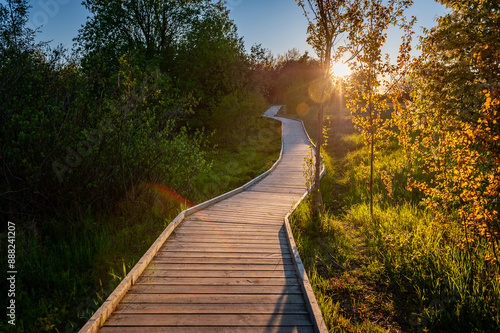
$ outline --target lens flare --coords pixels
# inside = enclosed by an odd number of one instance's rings
[[[308,115],[310,111],[310,107],[307,103],[303,102],[297,105],[297,114],[303,116]]]
[[[309,86],[308,89],[309,96],[314,102],[318,103],[322,103],[327,101],[332,93],[333,89],[331,80],[326,80],[323,78],[314,80]]]
[[[150,183],[142,184],[142,186],[144,186],[148,188],[153,190],[164,199],[168,200],[169,199],[173,199],[176,201],[189,207],[193,207],[195,205],[192,203],[186,198],[171,189],[168,188],[160,184]]]
[[[191,216],[201,221],[201,222],[212,230],[212,237],[211,241],[221,244],[219,246],[223,248],[228,249],[235,258],[237,254],[230,239],[217,227],[217,221],[212,221],[209,215],[205,210],[201,210],[191,215]],[[165,202],[171,201],[172,199],[176,201],[189,207],[194,207],[194,204],[184,197],[173,190],[161,184],[149,183],[139,185],[143,188],[146,188],[152,191],[158,195],[158,200]]]

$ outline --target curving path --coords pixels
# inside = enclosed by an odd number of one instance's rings
[[[264,114],[282,121],[282,133],[283,143],[281,160],[273,171],[261,180],[238,193],[185,217],[161,246],[147,266],[127,290],[109,317],[101,315],[99,324],[98,314],[81,330],[85,332],[97,331],[98,326],[101,333],[157,332],[327,332],[304,272],[285,218],[302,198],[306,191],[302,165],[309,150],[310,143],[301,123],[294,120],[274,117],[280,107],[273,107]]]

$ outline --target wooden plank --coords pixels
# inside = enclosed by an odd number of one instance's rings
[[[206,214],[212,212],[221,212],[230,214],[239,213],[247,214],[264,215],[280,215],[276,213],[274,209],[268,209],[266,205],[264,210],[263,207],[256,204],[247,202],[246,207],[233,205],[231,207],[220,205],[211,206],[211,207],[203,210],[193,215],[201,215]]]
[[[258,186],[260,187],[256,187],[252,188],[252,191],[257,192],[264,192],[271,193],[276,191],[277,190],[276,187],[272,186]],[[304,191],[297,189],[287,189],[283,191],[286,193],[295,194],[299,195],[304,193]]]
[[[249,271],[243,270],[229,271],[220,271],[214,270],[210,271],[200,270],[163,270],[148,268],[146,268],[143,274],[144,277],[195,277],[218,278],[224,277],[233,278],[263,278],[286,277],[292,278],[296,277],[296,272],[289,270],[260,271]]]
[[[221,270],[228,271],[226,270],[239,271],[264,271],[271,270],[269,271],[286,270],[294,270],[294,265],[284,265],[254,264],[216,264],[212,263],[202,264],[194,264],[162,263],[156,262],[151,264],[147,267],[151,269],[168,270],[207,270],[205,271]]]
[[[220,228],[215,229],[211,227],[198,226],[191,226],[186,228],[180,229],[174,234],[170,237],[188,237],[192,236],[195,240],[197,236],[198,237],[203,237],[207,238],[211,237],[244,238],[252,238],[261,237],[264,239],[274,239],[278,240],[284,236],[281,226],[277,227],[273,230],[244,230],[246,229],[239,230],[235,230]]]
[[[236,306],[229,307],[225,304],[186,304],[173,306],[169,304],[152,304],[143,303],[139,304],[121,304],[114,313],[123,315],[128,314],[188,314],[192,313],[207,314],[292,314],[309,314],[305,304],[291,304],[285,303],[278,306],[274,304],[239,304]]]
[[[221,232],[219,231],[249,232],[256,233],[260,234],[269,233],[273,234],[279,231],[283,226],[283,221],[279,224],[256,224],[240,223],[233,221],[211,221],[195,220],[193,219],[178,229],[176,230],[179,232],[186,230],[191,230],[194,228],[199,230],[214,231]]]
[[[293,294],[287,295],[252,295],[238,294],[232,295],[216,294],[202,295],[180,294],[126,294],[122,300],[122,304],[133,303],[146,303],[169,304],[251,304],[276,304],[277,306],[281,306],[281,304],[304,304],[304,300],[302,295],[297,295]]]
[[[201,225],[213,227],[221,227],[242,228],[256,230],[264,230],[268,229],[271,230],[275,230],[276,226],[263,223],[259,223],[259,221],[254,221],[254,225],[250,225],[247,223],[239,223],[237,218],[233,218],[230,224],[227,223],[227,221],[207,219],[202,219],[194,217],[190,217],[190,218],[186,220],[180,228],[184,228],[193,225]]]
[[[229,219],[234,222],[240,222],[240,220],[246,221],[250,220],[257,224],[263,221],[269,221],[271,222],[279,220],[283,220],[283,216],[279,216],[279,214],[256,214],[238,213],[234,212],[230,213],[226,212],[214,212],[216,211],[199,214],[194,215],[190,216],[190,220],[197,220],[213,222],[218,222],[223,221]]]
[[[216,278],[210,277],[196,277],[192,278],[180,277],[170,277],[148,276],[142,276],[137,282],[136,284],[159,284],[182,285],[217,285],[230,286],[234,285],[238,286],[242,285],[273,286],[286,286],[299,285],[297,278],[276,277],[270,278],[236,278],[220,277]]]
[[[243,235],[248,234],[254,236],[273,236],[278,234],[282,230],[283,224],[279,225],[266,225],[260,226],[248,224],[242,224],[226,222],[213,223],[202,221],[192,221],[190,224],[176,230],[176,231],[173,235],[181,233],[189,233],[193,232],[202,233],[232,234]]]
[[[223,232],[205,231],[193,230],[191,233],[187,231],[180,232],[171,237],[172,239],[178,241],[189,241],[194,239],[200,242],[212,242],[227,241],[231,242],[242,241],[249,241],[251,242],[260,239],[264,242],[286,242],[286,238],[281,235],[277,233],[270,234],[256,235],[255,233],[247,232],[239,232],[241,233],[233,232]]]
[[[249,226],[269,226],[280,227],[284,224],[283,219],[252,219],[243,217],[213,216],[209,216],[205,219],[198,219],[198,222],[207,222],[207,223],[211,222],[224,223],[224,222],[232,224],[245,224]]]
[[[253,286],[249,285],[243,286],[235,286],[193,285],[175,285],[153,284],[135,284],[129,291],[130,294],[196,294],[200,295],[207,294],[256,294],[279,295],[290,295],[292,294],[301,295],[302,291],[298,285],[286,285],[278,288],[277,286]]]
[[[174,327],[181,326],[226,326],[226,327],[247,325],[245,326],[281,326],[286,327],[303,326],[311,324],[307,314],[264,314],[260,315],[256,314],[195,314],[191,315],[187,314],[182,315],[172,314],[151,314],[131,315],[113,314],[105,324],[106,327],[115,326],[140,326],[144,327],[153,326],[170,326]]]
[[[157,257],[185,258],[187,257],[192,258],[252,258],[278,258],[289,259],[292,257],[291,253],[285,253],[277,252],[273,253],[251,252],[224,252],[188,251],[190,252],[182,251],[160,251],[157,255]]]
[[[221,235],[222,236],[215,237],[201,238],[203,237],[197,238],[193,237],[195,240],[184,237],[173,237],[170,244],[192,244],[190,245],[199,244],[211,244],[214,246],[220,246],[221,244],[230,245],[259,245],[257,244],[266,245],[271,245],[282,244],[286,245],[286,239],[278,239],[280,238],[272,239],[250,239],[242,237],[240,238],[227,238]]]
[[[227,243],[204,243],[172,241],[164,245],[160,250],[166,251],[174,249],[178,250],[195,251],[199,251],[196,249],[200,249],[204,250],[207,249],[212,251],[220,249],[237,249],[241,250],[242,249],[251,250],[249,251],[238,251],[241,252],[269,252],[266,250],[272,249],[276,249],[278,250],[283,248],[288,250],[288,246],[282,243],[266,244],[249,244]]]
[[[264,239],[278,239],[283,236],[283,232],[281,229],[282,226],[278,226],[273,229],[275,230],[244,230],[246,229],[239,230],[235,230],[220,228],[215,229],[211,227],[197,226],[191,226],[179,230],[174,234],[170,237],[188,237],[192,234],[194,239],[198,236],[203,237],[215,237],[219,236],[230,237],[242,237],[240,238],[249,237],[261,237]]]
[[[285,189],[289,188],[302,189],[305,193],[306,189],[306,183],[304,179],[300,179],[300,180],[293,176],[287,175],[288,176],[283,175],[275,178],[263,180],[255,185],[253,186],[267,186],[271,185],[279,187]]]
[[[286,243],[286,238],[285,238],[277,233],[264,235],[260,237],[254,233],[232,233],[217,232],[205,233],[200,231],[196,232],[193,231],[192,233],[180,233],[175,235],[171,237],[171,242],[184,242],[211,243],[215,242],[236,243],[241,243],[239,244],[248,243],[255,243],[260,240],[261,243]]]
[[[230,212],[223,210],[214,210],[210,211],[203,211],[203,214],[197,214],[192,216],[201,220],[222,219],[230,217],[233,220],[243,220],[247,221],[250,220],[254,222],[259,222],[259,220],[270,221],[282,221],[283,217],[282,213],[269,213],[253,212],[236,211]]]
[[[200,258],[192,257],[174,258],[166,256],[157,256],[150,264],[155,264],[164,263],[162,264],[170,263],[170,264],[174,263],[181,264],[179,263],[202,264],[255,264],[260,265],[264,264],[271,265],[293,265],[292,259],[287,259],[279,258],[275,259],[255,258],[239,258],[241,259],[233,258]]]
[[[251,241],[260,240],[264,242],[271,242],[269,241],[279,242],[286,241],[284,235],[276,233],[277,234],[272,234],[256,235],[255,233],[245,232],[247,233],[237,232],[200,232],[191,231],[193,232],[181,232],[177,233],[170,238],[181,241],[185,240],[189,241],[195,238],[198,242],[213,241]]]
[[[166,244],[161,248],[159,252],[177,251],[194,252],[206,251],[207,252],[232,252],[237,253],[241,252],[280,253],[289,253],[288,247],[286,245],[258,246],[251,246],[247,245],[239,246],[234,245],[220,246],[215,247],[213,246],[205,246],[197,244],[192,245],[170,244]]]
[[[241,208],[263,208],[259,203],[265,202],[262,200],[242,200],[237,198],[239,197],[234,197],[234,199],[225,201],[218,204],[217,203],[217,207],[228,208],[232,208],[236,207]],[[266,202],[266,209],[272,209],[270,210],[279,209],[285,209],[291,206],[291,203],[270,202]]]
[[[284,200],[291,200],[296,199],[296,196],[292,196],[288,194],[282,193],[274,193],[260,194],[247,190],[247,191],[240,193],[237,198],[239,200],[258,200],[262,201],[267,200],[275,202],[281,202]]]
[[[204,210],[200,212],[202,213],[193,214],[194,217],[198,217],[201,219],[206,219],[210,217],[219,216],[230,216],[233,218],[241,218],[264,219],[268,219],[273,220],[277,218],[282,220],[283,216],[282,213],[278,211],[279,212],[273,211],[271,212],[257,211],[258,208],[248,209],[249,210],[239,209],[230,210],[223,208],[220,209]]]
[[[179,333],[310,333],[314,332],[312,325],[308,326],[284,327],[277,326],[271,327],[263,326],[257,327],[259,326],[239,326],[229,327],[215,326],[209,327],[205,326],[189,327],[139,327],[141,328],[133,327],[103,327],[99,332],[106,333],[166,333],[170,332]]]
[[[234,197],[229,200],[221,203],[224,204],[233,204],[235,205],[239,203],[246,204],[250,204],[254,205],[257,204],[266,204],[270,202],[274,205],[284,206],[293,205],[293,199],[296,197],[288,195],[272,193],[261,195],[257,193],[253,193],[249,191],[241,193],[236,197]]]

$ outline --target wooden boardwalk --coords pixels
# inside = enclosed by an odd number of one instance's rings
[[[269,175],[244,191],[203,209],[185,218],[166,240],[135,282],[131,285],[107,320],[101,320],[99,333],[154,332],[327,332],[316,304],[306,277],[304,282],[303,267],[284,219],[306,192],[302,163],[309,150],[309,140],[300,122],[279,117],[283,124],[283,144],[281,161]],[[272,117],[279,108],[273,107],[265,114]],[[81,331],[93,331],[90,321]]]

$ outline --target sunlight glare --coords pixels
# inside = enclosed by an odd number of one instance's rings
[[[337,62],[332,65],[333,75],[334,76],[338,77],[342,77],[347,76],[351,74],[351,71],[348,65],[341,62]]]

